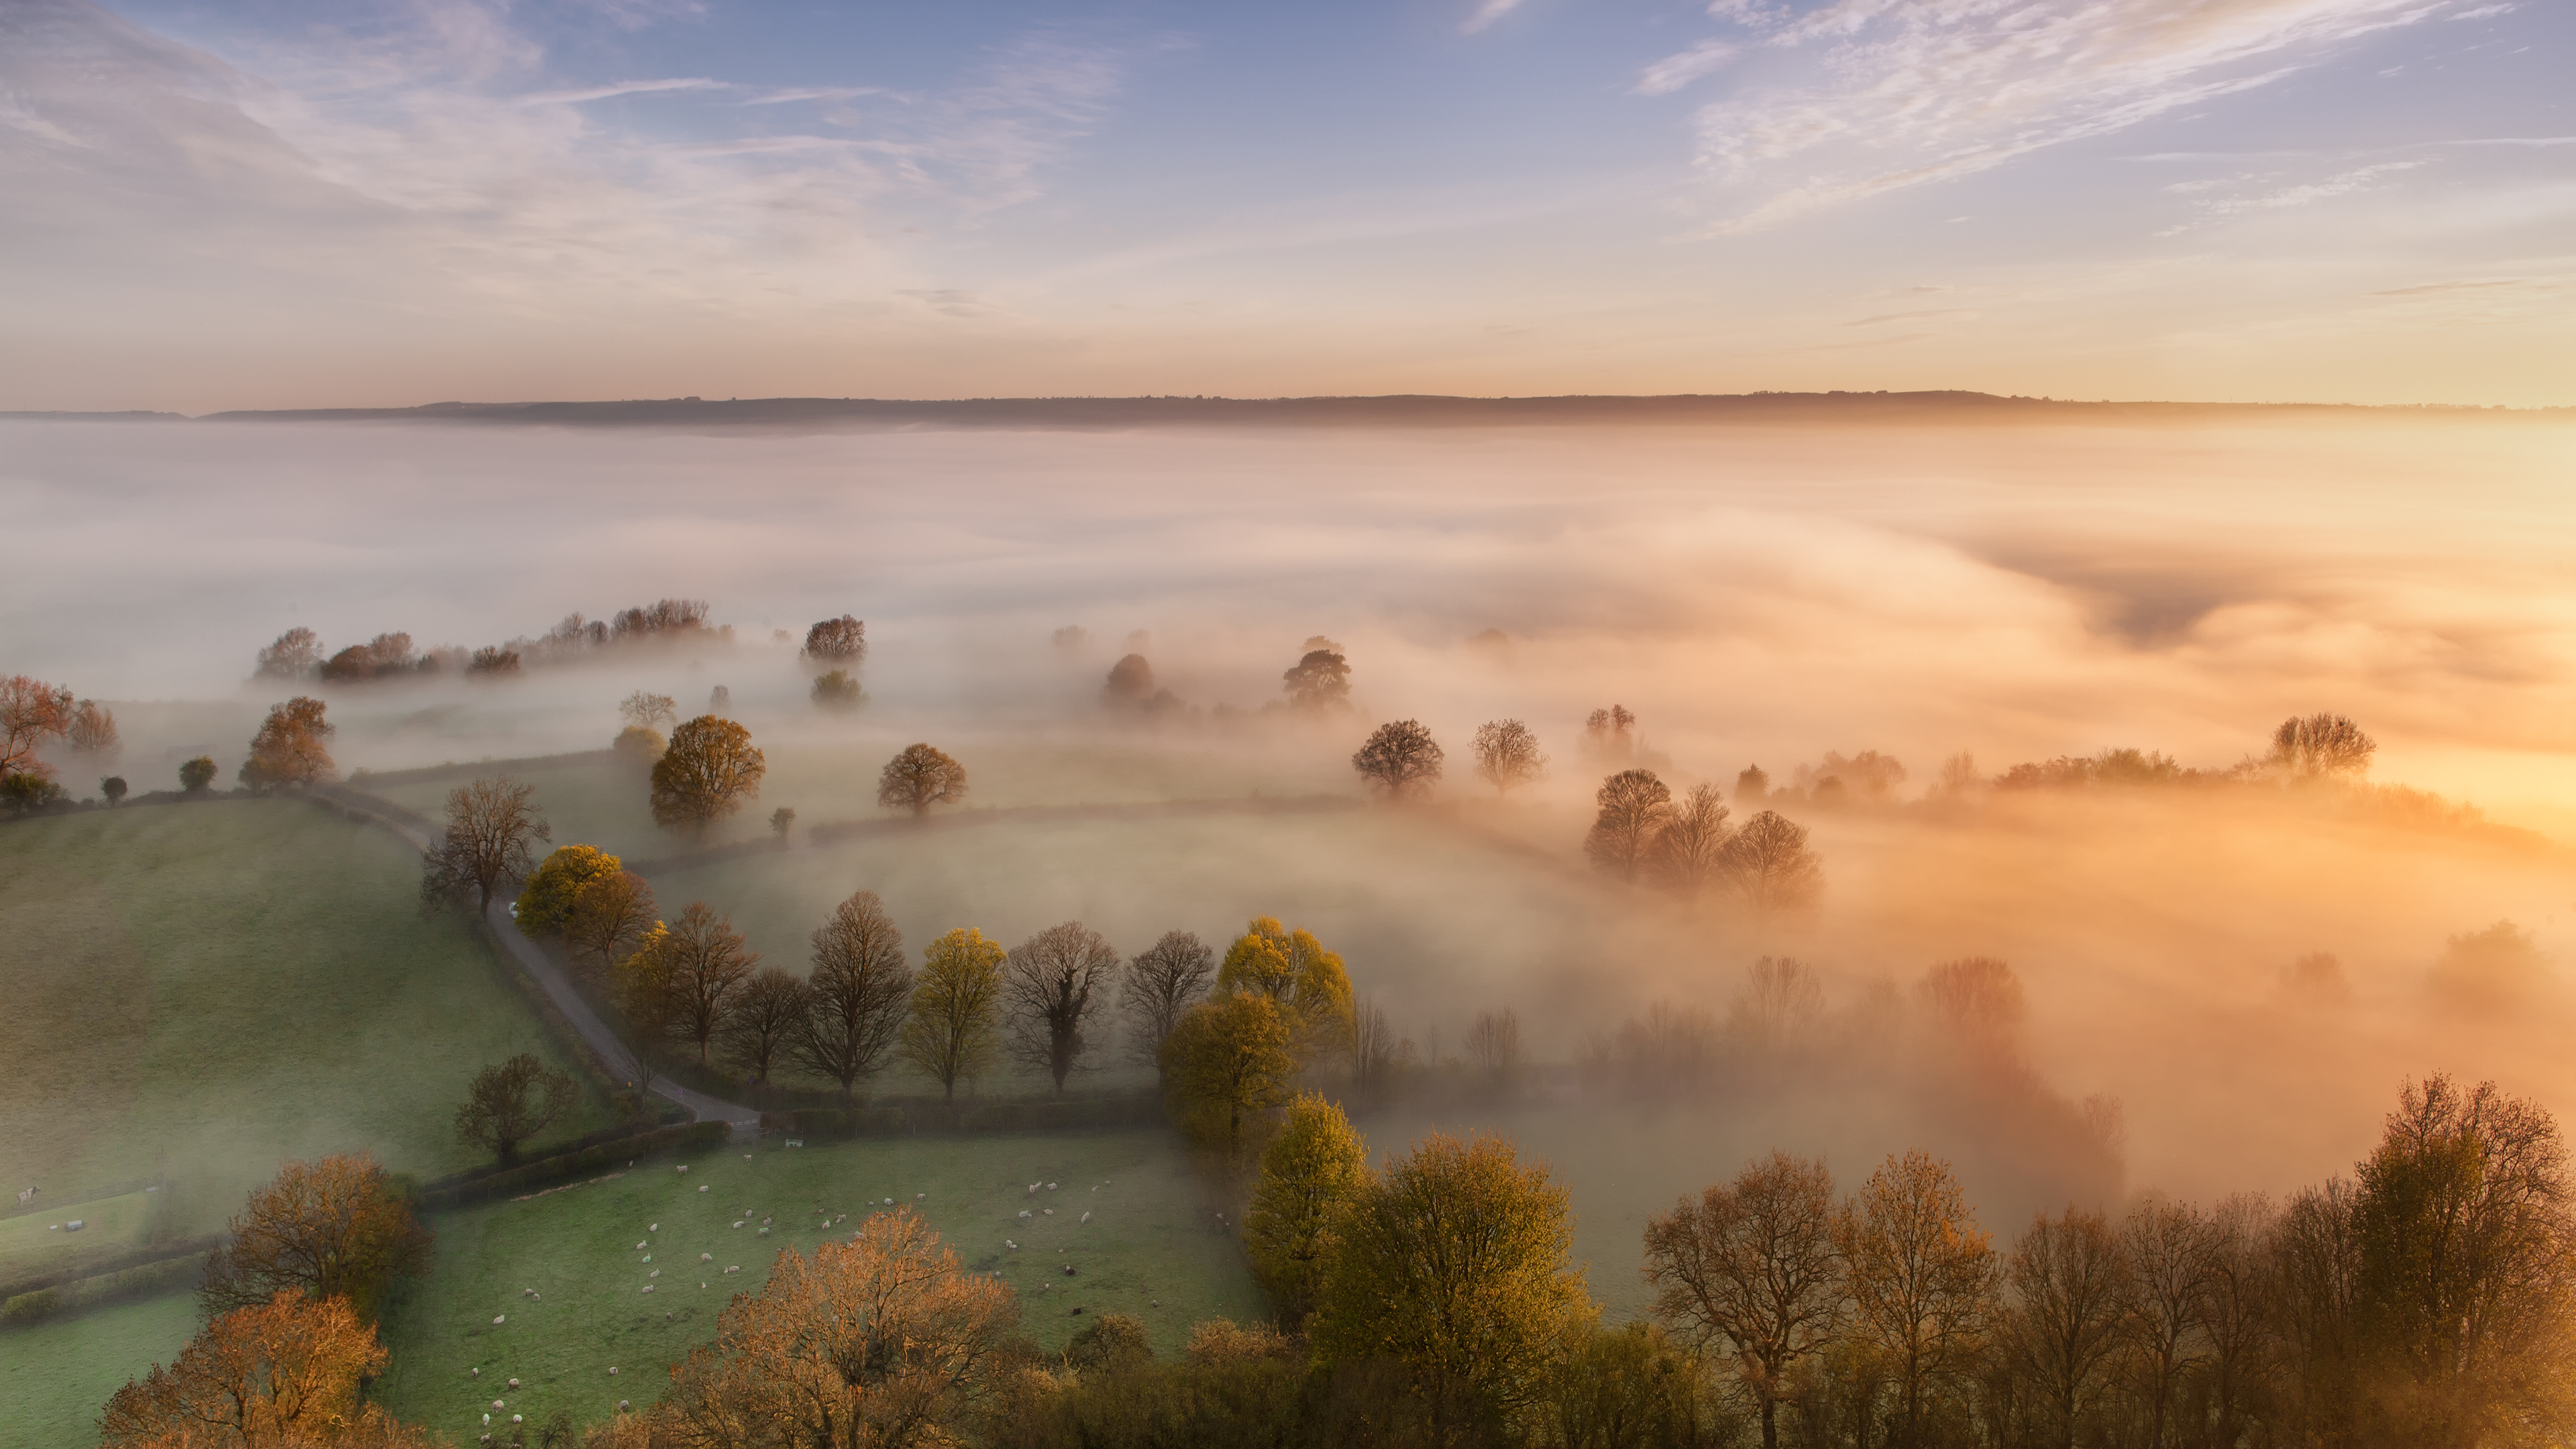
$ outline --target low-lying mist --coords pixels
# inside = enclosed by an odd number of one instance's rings
[[[205,751],[230,775],[267,704],[311,686],[245,681],[260,646],[300,624],[333,649],[391,631],[471,650],[664,597],[703,598],[731,631],[488,680],[442,675],[327,687],[342,772],[603,749],[639,687],[701,713],[719,686],[770,759],[760,801],[717,834],[753,842],[774,805],[797,810],[801,844],[693,861],[648,818],[641,784],[604,761],[531,772],[556,833],[649,861],[666,911],[697,898],[731,913],[771,962],[802,969],[805,934],[850,890],[879,891],[912,943],[969,923],[1004,941],[1080,917],[1132,954],[1170,928],[1221,941],[1264,913],[1316,930],[1419,1051],[1457,1054],[1478,1011],[1515,1010],[1533,1059],[1571,1065],[1663,1004],[1723,1023],[1759,957],[1799,959],[1822,988],[1806,1036],[1667,1091],[1562,1066],[1545,1092],[1413,1099],[1363,1123],[1380,1149],[1432,1125],[1508,1129],[1574,1176],[1598,1291],[1624,1292],[1641,1216],[1772,1146],[1825,1154],[1853,1181],[1882,1153],[1920,1144],[1956,1157],[1991,1227],[2073,1197],[2285,1189],[2337,1172],[2364,1151],[2400,1078],[2443,1069],[2567,1106],[2569,856],[2550,837],[2576,825],[2576,769],[2566,746],[2576,610],[2555,522],[2576,425],[2366,416],[2344,424],[1806,429],[770,434],[254,424],[0,424],[0,475],[15,533],[0,664],[116,704],[137,790]],[[1678,789],[1763,766],[1824,860],[1815,908],[1764,916],[1603,878],[1580,850],[1604,771],[1640,760]],[[2260,751],[2280,719],[2317,710],[2355,717],[2380,743],[2370,778],[2446,799],[2207,786],[1935,792],[1943,773],[1983,781],[2013,764],[2133,746],[2217,771]],[[873,818],[877,766],[912,740],[937,742],[972,772],[966,816],[815,838],[815,827]],[[1416,717],[1447,750],[1447,777],[1426,804],[1365,804],[1347,758],[1372,725]],[[1971,956],[2007,961],[2024,1013],[1964,1045],[1927,1004],[1926,972]],[[795,647],[810,623],[847,612],[867,621],[863,708],[818,710]],[[1552,757],[1547,778],[1501,801],[1472,777],[1475,726],[1522,718]],[[1346,652],[1352,709],[1315,718],[1263,712],[1312,635]],[[1797,792],[1801,768],[1873,749],[1904,767],[1882,799]],[[1160,710],[1107,710],[1101,686],[1125,654],[1149,659]],[[1618,704],[1638,720],[1617,759],[1584,731],[1589,713]],[[430,810],[443,783],[385,787]]]

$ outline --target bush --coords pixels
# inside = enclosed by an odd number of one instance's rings
[[[185,762],[179,767],[178,776],[183,790],[189,793],[199,793],[208,788],[216,777],[218,770],[215,761],[209,756],[200,755]]]
[[[62,1299],[60,1290],[47,1288],[17,1295],[0,1304],[0,1325],[17,1326],[34,1323],[52,1315],[60,1308]]]

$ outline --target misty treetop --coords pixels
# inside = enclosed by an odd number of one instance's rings
[[[1328,638],[1318,635],[1307,640],[1299,661],[1282,674],[1282,688],[1286,704],[1293,709],[1308,711],[1334,710],[1348,707],[1351,669],[1342,647]]]
[[[961,803],[968,790],[966,767],[944,752],[926,743],[915,743],[901,751],[881,769],[877,798],[880,807],[907,810],[917,818],[926,817],[932,805]]]
[[[316,680],[344,684],[439,676],[503,679],[519,675],[526,666],[545,667],[573,663],[613,651],[651,644],[732,642],[731,626],[710,627],[708,605],[704,600],[664,599],[653,604],[630,607],[601,622],[572,613],[543,634],[475,648],[447,645],[420,650],[408,632],[388,631],[332,652],[315,630],[301,625],[288,629],[257,653],[253,678],[293,681]]]
[[[651,768],[650,804],[656,824],[702,837],[713,823],[737,811],[749,799],[755,797],[767,767],[764,752],[752,746],[750,731],[733,721],[706,714],[676,727],[667,748]]]

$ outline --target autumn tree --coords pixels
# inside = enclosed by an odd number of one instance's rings
[[[698,1047],[700,1067],[709,1066],[713,1043],[726,1024],[760,958],[747,948],[744,937],[731,927],[729,917],[718,915],[701,902],[692,902],[667,928],[651,947],[660,955],[673,1008],[672,1033]]]
[[[2198,1374],[2206,1362],[2212,1280],[2219,1267],[2221,1237],[2209,1217],[2189,1204],[2150,1198],[2133,1209],[2119,1228],[2120,1248],[2129,1290],[2122,1327],[2132,1393],[2146,1401],[2148,1443],[2165,1445],[2186,1380]]]
[[[756,796],[766,768],[764,754],[752,746],[749,730],[734,722],[709,715],[690,720],[674,729],[668,748],[651,770],[650,804],[656,824],[701,836],[717,820],[737,810],[746,799]]]
[[[326,718],[326,706],[321,700],[300,696],[272,707],[251,743],[249,755],[238,774],[242,782],[257,791],[288,784],[308,785],[335,777],[336,767],[324,744],[337,730]]]
[[[1068,922],[1041,931],[1008,953],[1003,970],[1003,1009],[1009,1028],[1008,1051],[1022,1064],[1048,1072],[1059,1095],[1090,1045],[1084,1028],[1109,1002],[1109,992],[1121,959],[1102,935],[1078,922]]]
[[[519,931],[535,939],[564,931],[581,892],[594,881],[621,873],[621,859],[589,845],[577,843],[554,849],[525,879],[513,915]]]
[[[1141,711],[1151,708],[1157,703],[1158,691],[1150,662],[1141,653],[1130,653],[1120,658],[1108,672],[1101,693],[1102,705],[1112,709]],[[1160,698],[1170,698],[1166,692]]]
[[[109,776],[101,779],[100,783],[101,793],[112,808],[120,804],[129,792],[129,784],[123,777]]]
[[[1597,868],[1625,880],[1634,879],[1641,869],[1651,863],[1655,838],[1672,812],[1670,790],[1651,770],[1633,768],[1608,776],[1596,793],[1597,816],[1585,839],[1585,853]]]
[[[671,696],[639,690],[626,697],[618,706],[621,717],[629,727],[639,728],[660,733],[677,721],[676,700]]]
[[[1863,1185],[1856,1201],[1837,1213],[1835,1239],[1852,1304],[1854,1333],[1885,1367],[1892,1381],[1891,1425],[1898,1445],[1924,1444],[1937,1411],[1963,1386],[1983,1351],[1997,1271],[1989,1236],[1978,1230],[1959,1186],[1947,1165],[1917,1150],[1886,1160]]]
[[[2012,1294],[2008,1347],[2016,1365],[2043,1399],[2048,1442],[2060,1449],[2074,1449],[2081,1423],[2109,1387],[2115,1355],[2120,1352],[2131,1284],[2118,1233],[2099,1214],[2069,1208],[2056,1219],[2040,1214],[2015,1245],[2003,1272]]]
[[[447,793],[445,828],[439,841],[424,853],[421,891],[424,908],[461,904],[470,893],[478,914],[488,913],[496,891],[504,882],[528,877],[534,864],[530,842],[550,840],[552,832],[533,807],[534,787],[502,777],[478,780]]]
[[[617,1008],[626,1028],[621,1046],[635,1105],[639,1108],[657,1073],[652,1048],[675,1034],[684,1004],[675,988],[667,945],[670,930],[658,920],[639,937],[636,948],[618,963],[613,983]]]
[[[2516,1439],[2555,1440],[2576,1422],[2569,1375],[2576,1366],[2576,1248],[2566,1151],[2553,1117],[2536,1103],[2506,1096],[2491,1082],[2467,1088],[2438,1073],[2404,1087],[2377,1149],[2357,1167],[2351,1222],[2358,1253],[2352,1302],[2365,1368],[2378,1391],[2379,1434],[2389,1443],[2462,1446]]]
[[[1195,1140],[1216,1150],[1227,1164],[1240,1163],[1249,1141],[1248,1130],[1284,1099],[1297,1067],[1294,1026],[1275,1000],[1259,992],[1224,993],[1187,1011],[1164,1042],[1158,1064],[1172,1115]]]
[[[1511,788],[1543,779],[1549,758],[1543,751],[1535,734],[1518,718],[1486,722],[1477,729],[1473,744],[1477,774],[1496,789],[1499,797],[1506,796]]]
[[[1798,1371],[1831,1345],[1842,1319],[1843,1291],[1834,1235],[1833,1183],[1824,1164],[1776,1152],[1746,1167],[1731,1183],[1708,1186],[1695,1201],[1685,1196],[1671,1214],[1650,1219],[1645,1231],[1646,1279],[1657,1290],[1654,1313],[1688,1340],[1722,1349],[1760,1411],[1763,1449],[1779,1449],[1778,1409],[1800,1393]]]
[[[854,670],[864,662],[867,649],[864,622],[846,614],[837,618],[820,621],[810,627],[799,656],[811,664],[835,670]]]
[[[810,697],[815,706],[836,712],[847,712],[865,703],[865,692],[857,678],[845,670],[834,669],[814,678],[810,690]]]
[[[1687,897],[1696,897],[1726,876],[1731,833],[1726,826],[1731,813],[1716,785],[1704,783],[1692,787],[1670,810],[1655,831],[1651,852],[1652,869],[1671,887]]]
[[[963,765],[928,743],[915,743],[891,759],[881,771],[877,799],[881,808],[907,809],[917,818],[926,816],[932,805],[961,802],[967,792],[967,773]]]
[[[212,757],[200,755],[183,762],[179,768],[178,777],[183,791],[190,794],[201,793],[209,787],[218,773],[218,768]]]
[[[927,1449],[966,1442],[964,1430],[1018,1320],[1017,1298],[991,1275],[968,1271],[913,1209],[905,1207],[867,1217],[850,1240],[820,1242],[811,1255],[783,1248],[759,1293],[739,1295],[719,1314],[714,1344],[696,1348],[675,1368],[664,1406],[679,1430],[676,1443],[711,1446],[793,1445],[827,1449]]]
[[[326,652],[320,637],[311,628],[299,626],[285,631],[272,644],[258,651],[255,678],[302,679],[317,674]]]
[[[575,889],[561,931],[564,942],[588,953],[605,966],[635,946],[658,917],[658,906],[649,884],[637,873],[614,867],[615,857],[607,857],[613,868],[592,875]]]
[[[641,725],[627,725],[613,740],[610,747],[616,759],[623,765],[649,777],[651,769],[667,752],[668,742],[659,731]]]
[[[1729,836],[1725,848],[1725,871],[1735,890],[1744,901],[1760,911],[1797,909],[1813,902],[1822,886],[1821,858],[1808,846],[1808,830],[1767,809],[1755,814]]]
[[[1307,640],[1299,662],[1283,673],[1283,691],[1291,707],[1309,711],[1347,707],[1351,669],[1339,645],[1320,635]]]
[[[1430,1443],[1447,1445],[1478,1437],[1509,1422],[1538,1401],[1549,1384],[1551,1363],[1570,1332],[1596,1313],[1570,1260],[1571,1224],[1567,1193],[1541,1165],[1523,1165],[1506,1140],[1432,1135],[1361,1188],[1341,1222],[1340,1247],[1326,1271],[1310,1335],[1318,1360],[1328,1365],[1381,1358],[1404,1368],[1428,1410]]]
[[[898,1042],[901,1057],[943,1087],[944,1100],[953,1101],[957,1081],[977,1077],[989,1066],[995,1048],[998,1017],[1002,1001],[1002,966],[1009,953],[974,928],[950,930],[927,948]]]
[[[67,744],[77,754],[104,761],[112,761],[122,750],[121,737],[113,711],[95,700],[78,700],[73,710],[66,733]]]
[[[1338,1106],[1310,1091],[1290,1101],[1281,1128],[1264,1152],[1259,1178],[1244,1218],[1244,1247],[1254,1272],[1268,1293],[1284,1327],[1294,1331],[1311,1311],[1325,1269],[1339,1250],[1342,1216],[1369,1179],[1365,1143]]]
[[[1352,759],[1353,768],[1375,789],[1391,799],[1405,799],[1427,794],[1432,783],[1442,776],[1444,753],[1427,729],[1418,720],[1406,719],[1379,726]]]
[[[2339,714],[2322,713],[2285,720],[2273,733],[2266,762],[2292,780],[2356,779],[2367,772],[2377,745],[2355,722]]]
[[[370,1325],[341,1297],[310,1299],[290,1288],[260,1302],[220,1313],[184,1345],[169,1366],[154,1365],[143,1379],[130,1380],[110,1398],[98,1425],[103,1449],[419,1449],[433,1444],[428,1434],[392,1420],[380,1406],[361,1403],[362,1386],[381,1372],[389,1357]]]
[[[1129,1048],[1138,1060],[1159,1064],[1162,1046],[1183,1015],[1206,995],[1216,970],[1216,954],[1193,933],[1174,930],[1130,961],[1121,990],[1121,1009],[1127,1023]]]
[[[790,1048],[800,1066],[840,1083],[846,1099],[853,1094],[855,1082],[876,1073],[901,1036],[913,989],[913,976],[900,935],[876,894],[863,889],[841,902],[830,919],[813,933],[806,1019]]]
[[[287,1161],[273,1180],[256,1189],[228,1225],[228,1240],[209,1252],[197,1297],[210,1317],[266,1303],[283,1291],[318,1299],[344,1297],[363,1320],[372,1320],[378,1296],[394,1276],[415,1276],[426,1268],[430,1239],[371,1153],[332,1154],[312,1163]]]
[[[520,1145],[538,1136],[578,1102],[578,1090],[570,1072],[548,1066],[534,1054],[524,1054],[481,1070],[470,1083],[466,1100],[459,1108],[454,1123],[460,1140],[494,1153],[502,1165],[515,1162]]]
[[[21,675],[0,679],[0,775],[23,774],[50,779],[52,769],[36,757],[36,752],[46,744],[67,738],[73,722],[75,704],[71,690]]]
[[[1231,944],[1217,971],[1216,993],[1256,992],[1269,996],[1281,1009],[1282,1017],[1292,1034],[1292,1047],[1303,1059],[1348,1049],[1354,1013],[1352,989],[1343,959],[1303,928],[1289,929],[1274,917],[1250,919],[1246,932]]]
[[[726,1014],[718,1033],[729,1065],[750,1073],[754,1082],[766,1085],[774,1065],[786,1056],[805,1023],[808,1001],[805,981],[777,967],[763,968],[745,981]]]

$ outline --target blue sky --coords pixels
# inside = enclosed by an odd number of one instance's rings
[[[1291,6],[726,4],[719,0],[226,4],[0,0],[0,284],[26,303],[0,319],[0,406],[198,408],[479,398],[798,394],[1636,392],[1965,387],[2066,396],[2576,404],[2576,6],[2475,0],[1720,0],[1714,4],[1461,0]]]

